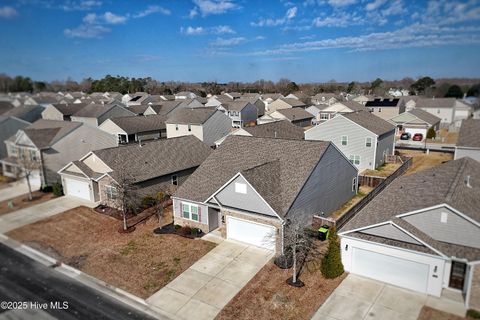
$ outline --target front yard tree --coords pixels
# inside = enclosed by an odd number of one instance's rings
[[[40,169],[40,163],[36,159],[32,159],[31,155],[21,151],[17,159],[17,163],[19,166],[16,172],[16,178],[19,179],[25,178],[27,183],[28,189],[28,200],[32,202],[33,198],[31,183],[31,179],[33,174]]]
[[[330,231],[330,235],[328,248],[326,253],[322,260],[321,267],[321,271],[324,277],[328,279],[332,279],[337,277],[343,274],[344,270],[343,265],[341,261],[341,256],[340,245],[339,240],[334,227]]]
[[[427,132],[427,137],[425,138],[430,139],[434,139],[436,137],[436,133],[434,128],[432,127],[430,127]]]
[[[128,213],[133,212],[137,209],[138,205],[138,199],[137,188],[132,177],[131,177],[123,170],[119,170],[115,176],[116,186],[116,197],[117,203],[120,208],[122,216],[123,224],[123,229],[125,232],[128,228],[127,221]]]

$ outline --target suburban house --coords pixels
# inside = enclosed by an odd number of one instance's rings
[[[309,103],[311,98],[309,95],[302,92],[294,92],[296,93],[291,93],[286,96],[285,99],[293,99],[300,100],[305,103]]]
[[[333,142],[357,168],[361,171],[368,169],[374,169],[384,164],[386,156],[394,154],[395,140],[395,128],[392,124],[365,111],[339,115],[312,128],[305,132],[305,140],[320,140]]]
[[[307,127],[312,125],[313,116],[302,108],[290,108],[288,109],[280,109],[265,115],[263,117],[259,118],[258,123],[261,124],[281,120],[287,120],[292,123],[300,127]]]
[[[367,109],[361,104],[357,102],[353,101],[342,101],[340,102],[336,102],[330,105],[326,106],[319,105],[315,107],[321,109],[316,115],[315,119],[316,123],[321,123],[334,117],[338,114],[342,114],[360,111],[366,111]]]
[[[94,202],[99,202],[114,207],[119,207],[118,188],[124,188],[125,183],[129,183],[129,188],[133,189],[139,200],[148,195],[155,197],[158,192],[169,192],[182,184],[209,155],[213,150],[193,136],[186,136],[172,139],[165,139],[139,144],[133,144],[89,152],[78,160],[70,162],[58,171],[61,177],[65,194]]]
[[[227,102],[223,101],[220,107],[216,108],[222,111],[222,109],[225,110],[225,114],[231,119],[231,126],[235,128],[239,128],[248,125],[255,124],[258,117],[258,110],[256,106],[248,101],[232,100]]]
[[[108,119],[102,123],[98,128],[117,137],[119,144],[123,144],[163,138],[167,138],[166,131],[166,127],[165,122],[167,117],[163,115],[153,115],[149,116],[132,116]]]
[[[159,104],[151,105],[148,106],[143,113],[143,115],[166,115],[168,114],[177,108],[179,108],[184,107],[183,102],[184,101],[178,100],[173,100],[171,101],[165,101]]]
[[[15,117],[5,117],[0,115],[0,159],[5,159],[8,155],[6,144],[3,142],[18,132],[18,131],[23,129],[30,125],[30,123],[26,121],[19,119]]]
[[[476,160],[480,162],[480,119],[471,119],[463,120],[462,122],[457,143],[455,148],[455,152],[454,159],[459,159],[465,157],[469,157]]]
[[[3,166],[4,171],[4,175],[14,177],[21,171],[25,161],[29,161],[29,163],[36,163],[35,167],[39,167],[39,173],[41,185],[51,185],[61,180],[57,171],[69,162],[77,159],[88,152],[94,150],[117,146],[117,139],[116,137],[101,130],[81,123],[40,119],[34,123],[23,129],[19,130],[16,134],[5,141],[8,152],[8,157],[0,160]]]
[[[169,115],[166,122],[167,138],[172,138],[182,136],[191,135],[195,136],[209,146],[214,146],[216,141],[230,132],[232,123],[230,118],[221,112],[213,108],[205,108],[182,108],[176,110]]]
[[[225,140],[179,188],[173,197],[174,213],[174,223],[199,228],[207,233],[219,229],[223,237],[274,250],[278,253],[283,253],[283,236],[286,229],[292,226],[306,226],[311,224],[313,215],[329,215],[354,196],[357,189],[357,170],[331,142],[260,138],[232,135]]]
[[[337,102],[338,102],[339,99],[337,95],[332,93],[318,93],[311,98],[312,104],[317,105],[331,105]]]
[[[249,136],[263,138],[295,139],[300,140],[304,140],[304,130],[300,127],[293,124],[287,120],[278,120],[280,121],[269,122],[261,124],[254,126],[239,128],[228,134],[227,136],[223,137],[215,142],[216,147],[219,147],[228,136],[233,135]]]
[[[363,105],[366,105],[367,102],[374,99],[373,98],[373,97],[361,94],[351,99],[351,100],[359,103]]]
[[[114,103],[106,105],[100,104],[89,104],[84,107],[72,115],[71,116],[71,121],[80,122],[88,124],[92,126],[97,126],[101,125],[104,121],[110,118],[117,117],[129,116],[133,116],[136,114],[121,106],[121,103]]]
[[[133,105],[135,106],[128,107],[128,110],[137,115],[144,115],[144,114],[149,107],[151,105]]]
[[[416,103],[416,108],[421,109],[440,118],[441,120],[441,127],[444,128],[454,127],[455,128],[460,128],[462,120],[464,120],[470,117],[472,111],[472,107],[461,100],[453,98],[425,98],[423,99],[418,99]]]
[[[440,128],[440,118],[425,111],[421,109],[412,109],[390,119],[389,121],[397,127],[396,134],[399,135],[406,132],[411,134],[412,136],[417,133],[421,133],[425,138],[429,128],[433,128],[437,132]]]
[[[372,101],[366,102],[365,107],[373,114],[385,120],[388,120],[404,112],[405,112],[405,106],[402,100],[398,98],[390,99],[386,99],[376,98]]]
[[[267,105],[265,109],[269,112],[273,112],[278,110],[292,108],[305,108],[307,107],[305,103],[297,99],[291,98],[290,99],[284,98],[280,98]]]
[[[53,104],[49,105],[43,110],[41,114],[43,119],[50,120],[67,121],[71,121],[71,116],[78,112],[87,105],[83,103],[79,103],[77,104]]]
[[[22,106],[16,107],[8,111],[3,113],[2,116],[7,117],[13,117],[32,123],[42,118],[42,113],[44,110],[44,106],[38,105],[26,105]]]
[[[10,110],[15,108],[15,107],[11,102],[7,101],[0,101],[0,115],[1,115],[6,112]]]
[[[174,99],[177,100],[194,99],[198,96],[195,93],[186,91],[182,91],[174,94]]]
[[[340,230],[342,261],[346,271],[416,291],[439,297],[445,293],[461,293],[467,308],[480,310],[480,163],[470,158],[466,157],[445,163],[436,167],[398,178],[382,191],[344,226]]]
[[[24,105],[29,105],[33,106],[38,105],[45,107],[50,104],[54,104],[59,102],[55,95],[46,95],[45,94],[41,95],[28,97],[24,102]]]
[[[268,93],[266,94],[262,94],[260,99],[265,105],[267,111],[269,110],[268,107],[270,104],[278,99],[284,98],[284,96],[282,94],[278,93]]]

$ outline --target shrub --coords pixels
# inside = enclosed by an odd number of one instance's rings
[[[434,139],[436,137],[436,133],[433,127],[430,127],[427,132],[427,139]]]
[[[63,186],[59,183],[54,183],[52,187],[52,191],[55,196],[62,196],[63,194]]]
[[[176,230],[177,230],[181,228],[181,226],[176,224],[174,226],[175,231]]]
[[[199,229],[197,228],[192,228],[191,231],[191,235],[196,237],[199,233]]]
[[[40,190],[42,192],[46,193],[53,192],[53,190],[52,186],[42,186]]]
[[[141,203],[143,207],[150,207],[154,206],[157,202],[156,198],[150,195],[145,195],[147,196],[143,197]]]
[[[179,231],[180,234],[183,235],[191,235],[192,233],[192,229],[190,227],[186,226],[185,227],[181,227]]]
[[[480,319],[480,311],[475,310],[473,309],[469,309],[466,314],[468,318],[479,319]]]
[[[321,267],[321,271],[324,277],[328,279],[332,279],[337,277],[344,273],[344,269],[341,260],[341,254],[339,240],[334,227],[330,231],[330,235],[328,248],[326,253],[322,260]]]
[[[159,191],[156,195],[156,200],[160,202],[164,200],[166,196],[165,193],[164,193],[160,191],[160,193]]]

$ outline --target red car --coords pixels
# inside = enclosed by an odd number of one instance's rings
[[[417,134],[414,134],[412,140],[415,141],[422,141],[423,139],[423,134],[419,133],[415,133]]]

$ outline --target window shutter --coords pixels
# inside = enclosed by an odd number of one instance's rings
[[[198,206],[198,222],[201,222],[201,208],[202,207]]]
[[[177,210],[174,210],[177,212],[177,216],[184,218],[183,217],[183,211],[182,202],[180,201],[176,201],[177,204],[178,202],[178,206]]]

